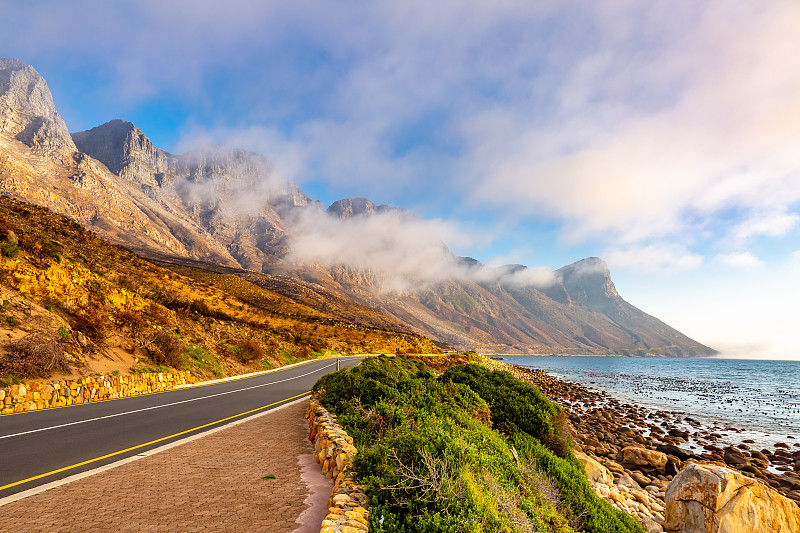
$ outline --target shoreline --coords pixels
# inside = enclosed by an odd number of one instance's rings
[[[705,426],[686,413],[648,408],[576,382],[562,380],[544,370],[527,368],[487,357],[487,366],[493,369],[510,371],[515,377],[537,386],[547,397],[560,405],[569,421],[574,450],[609,470],[614,479],[594,486],[597,493],[619,508],[625,505],[614,492],[618,487],[624,492],[623,499],[638,500],[648,510],[653,523],[647,525],[643,517],[639,517],[648,532],[659,531],[663,520],[664,494],[670,481],[689,461],[714,463],[734,469],[771,487],[800,506],[800,448],[779,443],[771,449],[751,450],[749,439],[744,438],[733,444],[722,443],[722,435]],[[666,454],[668,462],[658,470],[647,464],[639,466],[627,463],[623,450],[630,447],[643,448],[648,451]],[[726,433],[743,433],[744,429],[728,427]],[[622,509],[636,516],[636,505]],[[592,478],[592,465],[587,465],[587,474]],[[650,498],[645,504],[643,493]]]

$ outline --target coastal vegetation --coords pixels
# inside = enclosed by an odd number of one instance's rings
[[[470,362],[453,366],[440,374],[421,361],[398,357],[380,357],[364,360],[359,367],[339,371],[321,378],[314,388],[324,406],[336,414],[339,422],[348,432],[359,450],[354,466],[370,500],[370,530],[378,532],[522,532],[537,531],[558,532],[581,531],[601,533],[643,531],[631,517],[614,509],[592,492],[581,464],[573,454],[561,409],[534,387],[504,372],[492,371]]]

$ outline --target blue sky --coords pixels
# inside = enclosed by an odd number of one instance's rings
[[[695,338],[733,355],[800,358],[796,327],[800,297],[800,36],[800,4],[791,0],[742,3],[696,1],[521,2],[245,2],[241,1],[19,2],[0,0],[0,54],[30,63],[46,78],[70,131],[84,130],[116,117],[135,122],[159,147],[180,153],[207,141],[247,148],[270,156],[280,173],[298,182],[308,195],[326,204],[343,197],[366,196],[376,202],[408,207],[440,229],[454,251],[490,263],[510,262],[555,268],[592,254],[606,258],[623,297]]]

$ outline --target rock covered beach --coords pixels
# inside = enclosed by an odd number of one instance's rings
[[[672,509],[672,518],[665,523],[665,514],[670,498],[675,501],[678,496],[673,487],[671,497],[667,488],[680,471],[694,462],[708,465],[697,468],[706,479],[719,475],[725,477],[728,484],[747,485],[750,478],[757,479],[763,487],[770,487],[789,500],[778,498],[783,506],[788,504],[790,514],[800,516],[800,443],[778,443],[771,449],[751,449],[749,441],[734,442],[683,413],[649,409],[623,402],[603,392],[592,390],[582,385],[557,379],[542,370],[525,368],[490,359],[487,364],[493,368],[509,371],[518,378],[536,385],[551,399],[562,406],[569,421],[576,455],[584,464],[595,492],[618,508],[637,518],[648,532],[672,531],[676,524],[675,515],[687,514],[684,509]],[[686,477],[696,473],[693,466],[680,475]],[[728,435],[742,432],[734,428],[725,428]],[[707,468],[716,469],[712,474]]]

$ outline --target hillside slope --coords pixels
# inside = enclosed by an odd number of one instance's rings
[[[391,331],[389,318],[379,327],[341,318],[334,313],[323,312],[228,273],[174,265],[172,270],[147,261],[118,246],[109,243],[70,220],[45,209],[0,196],[0,368],[0,378],[47,377],[54,372],[82,374],[159,367],[185,368],[200,376],[220,376],[273,367],[330,352],[341,353],[439,353],[438,348],[427,338],[401,331]],[[350,315],[358,319],[357,308]]]

